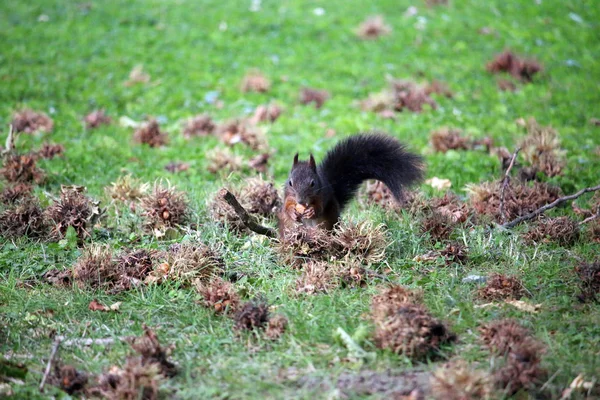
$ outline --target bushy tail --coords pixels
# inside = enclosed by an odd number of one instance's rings
[[[341,209],[351,200],[362,182],[369,179],[374,179],[384,182],[398,201],[402,199],[402,187],[416,183],[424,177],[424,164],[422,158],[405,150],[405,146],[393,137],[379,133],[353,135],[338,143],[333,149],[328,152],[319,167],[319,174],[324,177],[333,190]]]

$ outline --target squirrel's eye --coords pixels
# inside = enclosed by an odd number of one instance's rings
[[[292,180],[290,180],[288,181],[289,185],[289,186],[293,186]]]
[[[310,185],[312,187],[316,186],[315,185],[315,181],[313,180],[311,180]]]

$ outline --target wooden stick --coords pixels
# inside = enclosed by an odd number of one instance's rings
[[[90,346],[94,344],[101,345],[107,345],[111,344],[115,342],[115,338],[83,338],[67,339],[62,336],[58,336],[57,339],[61,341],[63,346],[73,346],[71,345],[80,346]],[[117,339],[124,341],[126,338],[121,337]]]
[[[504,208],[505,202],[505,192],[508,185],[510,179],[509,174],[514,165],[517,155],[521,149],[520,147],[515,150],[512,156],[510,163],[505,173],[502,186],[500,204],[500,209],[501,219],[504,224],[506,221],[506,217]]]
[[[248,213],[244,208],[238,201],[234,195],[226,189],[224,188],[219,191],[219,196],[230,205],[246,227],[252,231],[259,234],[264,235],[268,237],[273,238],[277,236],[276,232],[272,229],[261,225],[256,222]]]
[[[517,225],[524,221],[532,219],[548,210],[553,208],[567,201],[576,199],[582,195],[589,192],[594,192],[600,190],[600,185],[596,185],[598,186],[584,188],[577,192],[573,194],[566,196],[561,197],[550,203],[530,213],[523,216],[517,218],[513,220],[500,226],[503,228],[508,229],[512,228]]]
[[[58,351],[61,342],[60,338],[56,338],[53,344],[52,350],[46,366],[46,368],[39,387],[40,392],[44,392],[44,387],[51,370],[52,365],[55,357]]]
[[[15,148],[16,135],[14,133],[13,128],[13,124],[9,125],[9,130],[7,138],[5,144],[5,149],[3,149],[1,155],[4,156],[8,155],[8,154],[12,153]]]
[[[585,224],[590,222],[596,219],[600,218],[600,208],[599,208],[596,214],[594,214],[589,217],[584,219],[583,221],[579,222],[579,226],[585,225]]]

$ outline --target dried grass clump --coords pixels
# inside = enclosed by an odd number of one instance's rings
[[[184,224],[188,221],[190,212],[187,199],[185,193],[177,190],[175,187],[162,185],[158,183],[154,185],[152,192],[141,198],[141,206],[143,210],[143,215],[146,221],[145,224],[146,229],[151,230],[169,228],[173,228]]]
[[[160,126],[156,120],[152,119],[143,125],[134,132],[133,139],[135,143],[142,144],[146,144],[153,148],[158,147],[165,146],[168,142],[168,135],[160,130]]]
[[[257,70],[253,70],[248,72],[243,79],[241,84],[241,88],[242,92],[266,92],[271,88],[271,83],[267,77],[261,72]]]
[[[526,295],[527,293],[521,281],[515,277],[496,273],[489,277],[486,283],[486,285],[478,290],[477,295],[480,298],[487,301],[511,300],[518,300]]]
[[[307,87],[303,87],[300,92],[300,103],[304,105],[308,105],[312,103],[316,109],[320,109],[323,105],[330,97],[329,91],[312,88]]]
[[[375,204],[387,211],[396,211],[400,209],[400,204],[398,203],[389,189],[383,182],[377,181],[366,181],[365,188],[359,195],[360,202],[366,205]]]
[[[503,91],[515,92],[517,89],[517,85],[516,87],[515,83],[510,80],[504,79],[501,79],[497,80],[497,85],[500,90]]]
[[[492,398],[493,392],[493,381],[491,376],[487,372],[475,369],[462,359],[456,361],[447,363],[442,366],[437,368],[432,374],[430,380],[432,395],[434,399],[445,400],[483,400]]]
[[[557,131],[550,126],[542,126],[533,118],[529,118],[526,123],[527,134],[521,144],[523,158],[530,164],[533,169],[533,175],[539,171],[550,177],[556,176],[561,174],[566,164],[565,157],[565,151],[560,146],[560,142]]]
[[[452,223],[462,223],[466,222],[472,212],[472,210],[454,194],[450,192],[446,192],[443,197],[431,199],[427,208],[431,209],[445,217],[449,218]]]
[[[0,194],[0,203],[7,205],[12,205],[23,199],[30,198],[32,195],[32,187],[25,183],[17,183],[10,186],[5,186]]]
[[[511,395],[522,389],[531,390],[543,382],[546,372],[540,365],[541,355],[544,351],[543,345],[532,336],[529,330],[523,327],[514,320],[506,319],[489,323],[480,328],[482,340],[492,353],[506,358],[505,364],[494,372],[495,384]]]
[[[361,222],[357,224],[349,222],[342,222],[336,225],[333,234],[333,246],[336,253],[336,258],[341,259],[348,259],[367,264],[381,262],[385,257],[385,250],[388,245],[384,224],[374,226],[368,222]]]
[[[93,398],[100,398],[126,400],[159,400],[159,386],[162,380],[159,370],[161,370],[157,364],[143,365],[140,357],[131,357],[127,359],[124,368],[112,367],[109,372],[103,374],[98,378],[98,382],[87,390],[87,394]]]
[[[143,183],[130,175],[120,176],[115,182],[112,182],[110,186],[105,187],[105,192],[109,195],[112,200],[124,202],[136,202],[143,197],[147,193],[150,186],[148,183]]]
[[[273,122],[277,120],[280,116],[283,111],[281,107],[275,104],[269,104],[265,105],[259,105],[255,110],[254,114],[250,117],[249,122],[254,125],[263,122]]]
[[[406,302],[393,310],[386,318],[375,321],[376,327],[374,338],[377,347],[390,350],[397,354],[416,359],[422,359],[428,355],[436,352],[443,344],[455,341],[455,336],[449,332],[445,325],[433,317],[429,313],[423,306]]]
[[[574,268],[579,280],[578,284],[581,292],[577,297],[582,302],[600,302],[600,259],[591,263],[581,263]]]
[[[372,312],[372,317],[376,327],[374,335],[374,340],[377,347],[390,350],[414,359],[421,359],[436,352],[442,344],[449,343],[456,339],[455,335],[448,331],[445,325],[430,315],[424,306],[418,304],[422,299],[422,293],[412,291],[397,285],[394,285],[383,289],[373,299],[371,308]]]
[[[64,288],[68,288],[72,286],[73,278],[73,273],[70,269],[62,270],[56,269],[52,269],[45,272],[42,277],[43,281],[53,286]]]
[[[197,243],[177,243],[170,246],[168,250],[164,254],[164,263],[168,268],[168,278],[187,284],[197,281],[207,281],[224,268],[224,262],[221,256],[215,250],[204,244],[199,242]]]
[[[7,238],[17,238],[22,236],[26,236],[30,238],[44,238],[48,235],[49,225],[43,210],[37,199],[30,197],[26,197],[20,200],[16,200],[11,206],[0,213],[0,236]]]
[[[274,340],[279,339],[283,334],[287,328],[288,324],[288,318],[281,314],[275,314],[277,315],[270,316],[268,322],[265,332],[265,336],[269,339]]]
[[[438,94],[451,99],[454,95],[446,83],[436,80],[435,80],[425,86],[425,92],[430,95],[431,94]]]
[[[241,120],[232,120],[217,127],[217,135],[223,142],[229,146],[233,146],[238,143],[241,143],[246,145],[252,149],[257,151],[261,151],[268,148],[265,136],[261,129],[248,123],[247,121]]]
[[[76,262],[73,269],[73,278],[81,288],[88,286],[94,288],[111,288],[119,279],[120,272],[114,259],[112,250],[107,246],[92,244],[84,249],[82,254]]]
[[[300,268],[305,261],[326,261],[343,260],[344,262],[375,263],[382,261],[385,256],[385,249],[388,244],[383,224],[375,227],[366,221],[358,224],[342,222],[336,226],[332,234],[318,227],[309,227],[302,225],[284,229],[283,238],[277,246],[283,261],[295,268]]]
[[[433,109],[437,109],[437,104],[429,95],[425,87],[422,86],[410,81],[395,80],[391,82],[391,86],[394,100],[394,104],[393,109],[396,111],[402,111],[406,109],[412,112],[422,112],[426,104]]]
[[[451,217],[434,210],[429,212],[422,221],[422,228],[421,230],[423,234],[428,234],[433,242],[445,241],[449,239],[452,233],[456,227],[456,223],[452,221]]]
[[[281,205],[281,199],[277,190],[272,182],[266,182],[260,177],[247,179],[247,184],[241,189],[239,199],[240,203],[250,214],[257,214],[266,217],[274,217],[277,210]]]
[[[93,386],[89,387],[85,392],[86,397],[126,400],[159,400],[159,386],[165,378],[175,376],[179,369],[168,358],[174,346],[164,347],[160,344],[156,335],[152,330],[144,326],[145,333],[141,337],[129,339],[131,346],[140,355],[128,357],[125,364],[122,368],[115,366],[111,367],[109,371],[100,375]]]
[[[505,189],[505,204],[504,209],[507,220],[511,220],[520,216],[530,213],[560,197],[560,189],[549,185],[545,183],[535,182],[531,186],[525,183],[513,182]],[[468,190],[471,204],[478,214],[490,216],[497,221],[501,221],[500,208],[502,186],[502,182],[485,182],[478,185],[474,185],[468,186]]]
[[[360,108],[365,111],[376,112],[382,114],[382,113],[393,112],[394,100],[394,94],[389,90],[385,90],[383,91],[369,94],[369,96],[365,99],[360,101]]]
[[[45,174],[41,169],[37,167],[37,156],[34,154],[21,154],[13,153],[4,157],[2,168],[0,172],[8,182],[15,183],[31,183],[33,182],[38,184],[44,181]]]
[[[174,346],[162,347],[155,332],[146,326],[144,326],[144,335],[132,339],[130,344],[135,351],[141,355],[141,366],[156,365],[159,367],[159,373],[166,377],[172,377],[176,375],[178,370],[175,364],[174,364],[168,360]]]
[[[292,228],[285,228],[282,240],[276,244],[277,249],[283,262],[295,268],[300,268],[305,262],[312,261],[329,261],[332,257],[332,236],[326,230],[315,227],[309,227],[302,225]]]
[[[228,173],[238,171],[242,168],[242,158],[233,154],[229,149],[216,149],[208,153],[206,157],[209,162],[207,169],[210,172],[214,174],[218,173],[221,171]]]
[[[192,117],[186,120],[183,126],[183,136],[188,139],[195,137],[199,137],[211,135],[215,132],[216,126],[211,117],[207,115],[203,114]]]
[[[129,87],[142,83],[149,83],[151,78],[151,77],[148,73],[144,71],[143,67],[144,66],[140,64],[133,67],[128,77],[128,80],[124,82],[124,86]]]
[[[486,65],[487,70],[492,73],[507,72],[517,79],[527,83],[532,81],[534,75],[542,70],[543,68],[541,64],[535,60],[522,59],[509,50],[505,50],[505,51],[495,56],[495,58]]]
[[[178,161],[172,161],[167,164],[164,169],[169,172],[174,173],[179,173],[184,172],[189,170],[190,166],[189,164],[184,162]]]
[[[56,144],[44,143],[41,149],[34,153],[38,156],[45,159],[52,159],[57,156],[64,154],[64,146],[61,144]]]
[[[110,117],[106,113],[104,109],[99,109],[91,112],[84,117],[84,122],[87,129],[94,129],[102,125],[109,125],[112,121]]]
[[[155,251],[144,249],[138,249],[136,250],[125,251],[118,256],[116,260],[117,278],[114,291],[128,290],[129,289],[141,285],[152,272],[154,268],[155,260],[157,255]]]
[[[269,320],[269,305],[263,300],[259,299],[259,300],[250,301],[244,304],[239,308],[234,317],[234,328],[236,331],[261,329],[265,328]]]
[[[81,394],[85,392],[88,381],[88,376],[85,372],[81,372],[71,365],[64,365],[60,363],[55,363],[53,371],[48,377],[47,383],[51,385],[56,386],[70,395],[77,394]]]
[[[423,292],[412,290],[395,284],[384,287],[379,290],[379,294],[375,295],[372,299],[371,306],[371,312],[374,320],[382,320],[394,314],[395,310],[396,310],[404,305],[414,303],[421,303],[423,299]]]
[[[468,150],[472,148],[472,141],[470,138],[462,136],[462,131],[455,129],[445,127],[434,131],[430,134],[430,143],[435,151],[445,153],[449,150]]]
[[[362,39],[375,39],[381,36],[387,35],[392,31],[391,27],[386,24],[382,15],[377,15],[375,16],[371,16],[361,23],[355,31],[356,35]]]
[[[260,173],[265,173],[267,170],[268,165],[268,161],[270,158],[270,154],[268,153],[263,153],[255,156],[248,161],[248,165],[250,168],[255,170]]]
[[[67,230],[70,226],[74,228],[80,241],[91,236],[91,229],[95,221],[100,215],[99,203],[89,198],[82,193],[84,189],[80,188],[76,188],[62,187],[59,199],[55,200],[53,204],[46,209],[46,214],[49,220],[54,223],[50,234],[55,241],[65,237]]]
[[[209,211],[211,216],[214,220],[218,221],[224,225],[230,230],[236,233],[248,233],[246,226],[228,203],[217,193],[209,205]],[[234,194],[236,198],[239,198],[237,191],[231,190],[232,194]]]
[[[437,6],[442,5],[447,5],[449,4],[449,0],[425,0],[426,5],[429,7]]]
[[[214,310],[217,313],[230,314],[234,314],[240,306],[240,300],[239,296],[230,282],[226,281],[219,277],[215,277],[208,282],[196,282],[196,288],[203,298],[202,304],[207,308]]]
[[[47,133],[52,132],[54,124],[52,119],[47,114],[29,109],[22,109],[22,110],[15,112],[11,123],[15,132],[34,133],[39,131]]]
[[[468,249],[465,245],[460,242],[455,241],[447,244],[445,248],[440,251],[440,255],[445,259],[446,265],[450,265],[453,263],[461,264],[465,264],[468,258]]]
[[[329,263],[321,261],[309,261],[302,267],[302,274],[296,281],[296,293],[309,294],[326,293],[338,286],[337,285],[335,275],[330,267]]]
[[[551,218],[542,218],[535,223],[524,236],[526,241],[539,243],[542,242],[554,242],[566,247],[574,244],[580,239],[580,228],[578,222],[566,216]]]

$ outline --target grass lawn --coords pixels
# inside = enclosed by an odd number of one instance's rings
[[[532,118],[557,130],[567,163],[558,176],[541,178],[568,194],[600,183],[600,127],[591,120],[600,117],[600,10],[595,1],[524,0],[518,1],[450,1],[449,5],[427,6],[425,1],[272,1],[110,0],[98,2],[44,0],[0,2],[0,127],[3,144],[15,111],[25,108],[46,112],[55,122],[52,133],[20,134],[16,148],[22,152],[39,149],[46,142],[63,144],[64,156],[37,162],[46,179],[33,189],[43,208],[51,205],[64,185],[80,185],[107,210],[81,247],[70,237],[61,241],[0,236],[0,351],[6,360],[25,364],[30,369],[22,384],[8,382],[14,398],[67,398],[67,394],[48,384],[43,395],[37,390],[56,334],[68,338],[116,338],[142,335],[144,323],[155,331],[163,345],[176,345],[170,359],[181,368],[178,376],[160,381],[161,393],[165,398],[385,398],[385,390],[341,383],[340,375],[352,381],[368,370],[377,373],[434,370],[448,360],[464,359],[477,369],[493,372],[502,357],[492,357],[481,343],[479,327],[491,321],[514,317],[545,346],[541,364],[548,374],[528,395],[555,399],[581,373],[586,381],[600,380],[600,309],[597,302],[580,303],[577,264],[598,260],[599,242],[591,240],[591,223],[583,226],[581,236],[569,247],[541,239],[533,243],[522,239],[531,221],[506,232],[489,223],[463,224],[452,232],[451,239],[469,247],[465,263],[417,262],[414,257],[445,248],[447,242],[432,240],[422,230],[423,212],[389,212],[354,200],[341,219],[385,225],[388,244],[384,261],[367,266],[379,274],[360,287],[338,287],[316,295],[297,294],[296,281],[302,272],[281,261],[273,244],[263,236],[233,233],[210,215],[210,203],[220,187],[242,187],[255,170],[209,172],[210,153],[227,147],[214,135],[186,139],[180,122],[197,114],[207,114],[217,123],[251,117],[257,106],[274,102],[284,109],[277,121],[259,124],[272,154],[264,177],[282,188],[296,151],[305,159],[311,151],[319,161],[339,139],[361,131],[382,130],[398,138],[426,159],[428,177],[448,178],[459,200],[468,202],[467,185],[500,180],[504,174],[498,157],[481,150],[434,152],[429,133],[443,127],[455,128],[474,138],[492,137],[495,146],[515,150],[526,132],[515,120]],[[91,244],[105,244],[117,254],[126,249],[166,250],[173,242],[204,242],[224,258],[225,273],[244,302],[260,296],[290,321],[287,330],[279,340],[268,340],[261,334],[233,331],[234,321],[202,306],[196,287],[176,279],[113,294],[75,284],[64,289],[44,283],[41,276],[50,269],[71,269]],[[444,321],[459,339],[435,357],[418,361],[376,347],[369,316],[371,300],[383,283],[382,273],[388,281],[424,291],[423,303],[434,317]],[[169,184],[186,193],[192,214],[187,226],[160,239],[144,228],[140,209],[111,199],[105,188],[128,174],[141,182]],[[358,102],[387,87],[389,76],[421,83],[444,81],[454,96],[432,95],[438,107],[420,112],[396,112],[393,120],[359,108]],[[534,313],[501,303],[489,306],[477,296],[478,285],[462,281],[469,275],[489,276],[496,272],[518,277],[527,291],[526,303],[541,306]],[[112,345],[60,346],[59,359],[94,376],[123,363],[131,348],[117,339]],[[539,61],[545,67],[528,83],[513,80],[517,91],[500,91],[496,82],[510,76],[489,74],[485,65],[506,48]],[[168,135],[168,145],[159,147],[137,144],[124,120],[142,121],[153,116]],[[367,16],[382,15],[392,32],[373,40],[360,40],[354,30]],[[272,83],[267,92],[243,92],[239,86],[248,72],[260,70]],[[320,109],[299,103],[299,92],[304,86],[326,90],[331,95]],[[105,109],[113,123],[87,130],[81,119],[94,109]],[[350,334],[369,356],[357,358],[334,333],[339,328]],[[121,302],[118,312],[90,311],[88,305],[94,299],[108,305]],[[239,143],[229,149],[245,162],[258,152]],[[136,65],[150,76],[147,82],[125,84]],[[419,188],[429,200],[445,193],[424,183]],[[188,170],[175,174],[164,169],[171,162],[188,163]],[[550,216],[576,216],[569,205],[549,211]],[[575,201],[581,207],[589,207],[591,193]]]

